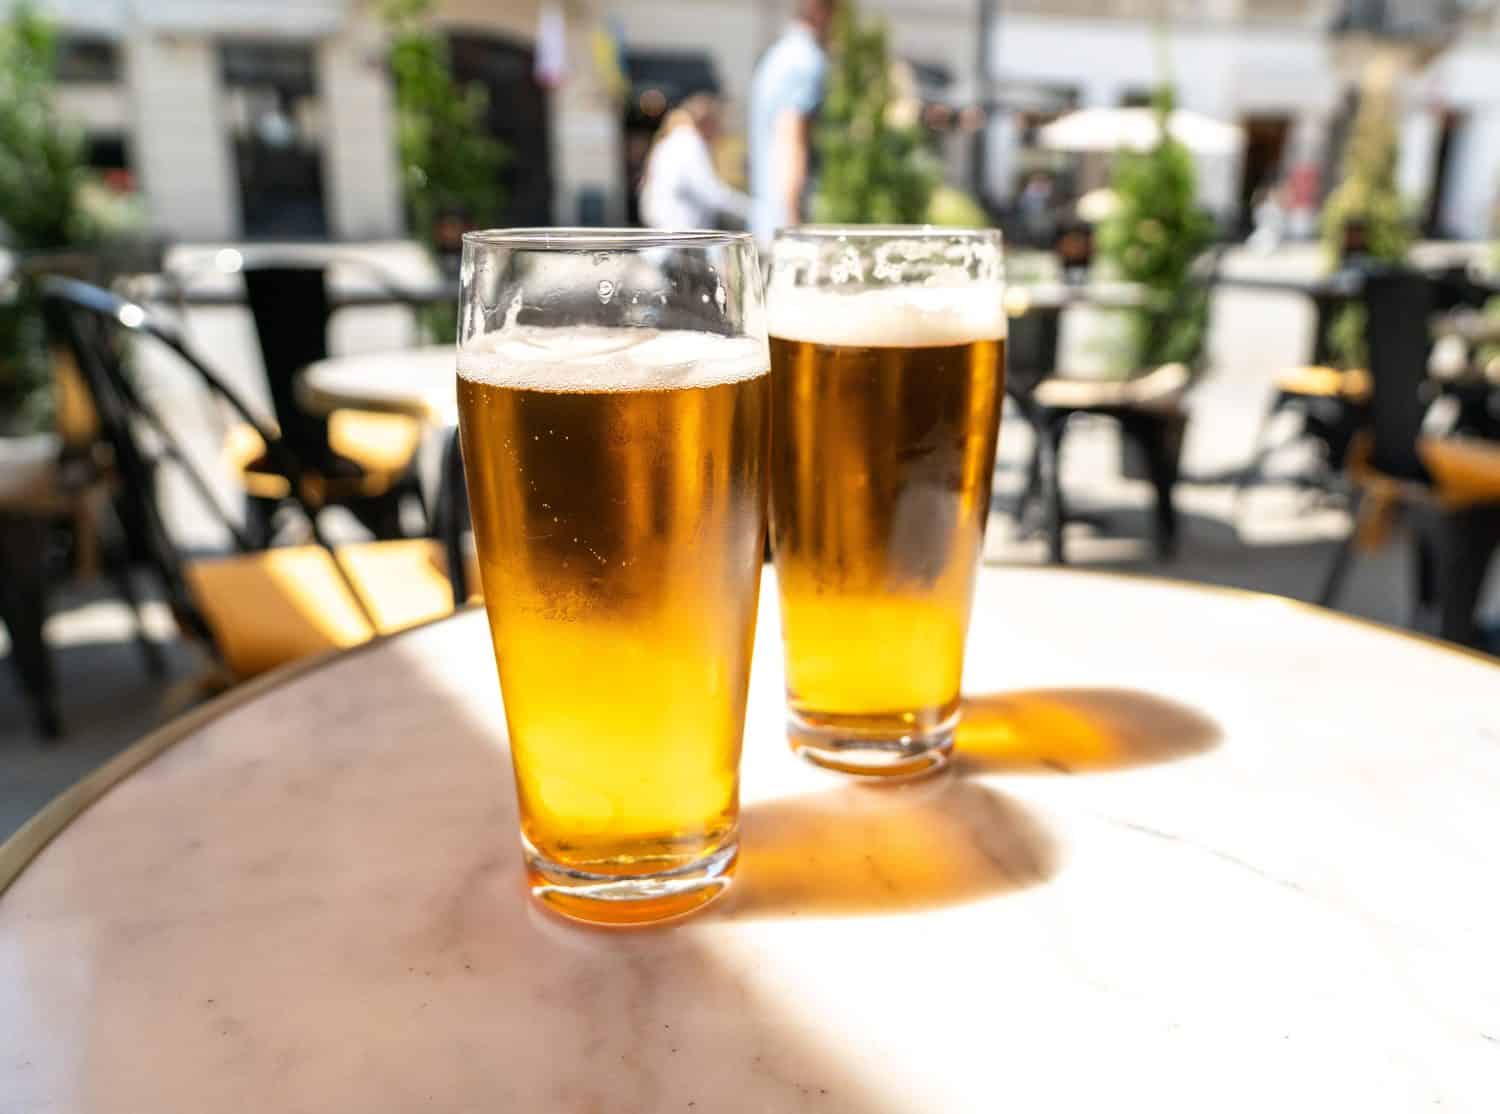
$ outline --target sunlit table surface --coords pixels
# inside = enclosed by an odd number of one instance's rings
[[[526,899],[501,709],[484,617],[475,611],[241,688],[143,742],[0,850],[0,918],[0,1108],[8,1112],[401,1111],[653,1112],[1284,1111],[1493,1111],[1500,1090],[1500,669],[1486,660],[1275,599],[1149,580],[1052,570],[986,570],[977,593],[957,770],[900,788],[860,786],[798,762],[785,748],[774,583],[765,582],[745,747],[741,870],[728,898],[675,927],[616,935],[557,922]],[[69,824],[79,804],[124,773],[123,780]]]
[[[324,414],[343,407],[406,414],[444,425],[456,425],[456,353],[452,343],[397,350],[367,352],[331,357],[311,364],[300,372],[296,387],[300,404],[311,412]]]

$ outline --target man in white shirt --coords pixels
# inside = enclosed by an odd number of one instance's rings
[[[828,62],[825,45],[838,0],[799,0],[798,16],[760,60],[752,79],[749,112],[749,147],[751,191],[754,201],[750,228],[764,244],[778,228],[801,221],[810,168],[812,125],[822,100]]]

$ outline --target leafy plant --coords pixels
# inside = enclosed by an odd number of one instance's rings
[[[919,223],[926,219],[938,175],[923,150],[916,120],[903,118],[903,101],[897,96],[885,26],[878,20],[862,25],[853,0],[840,4],[834,23],[832,63],[827,92],[816,129],[815,142],[820,158],[820,175],[812,209],[816,220],[837,223]]]
[[[86,233],[77,199],[84,172],[81,134],[58,118],[53,97],[56,75],[56,41],[51,25],[28,4],[22,4],[0,28],[0,233],[6,246],[19,258],[16,272],[0,291],[0,432],[27,432],[45,427],[51,418],[50,357],[36,287],[24,268],[25,255],[65,247]]]
[[[1342,266],[1351,252],[1372,260],[1399,262],[1405,258],[1412,239],[1412,228],[1396,183],[1397,137],[1389,91],[1380,80],[1366,80],[1359,105],[1343,155],[1342,179],[1325,201],[1322,219],[1323,248],[1330,268]],[[1365,367],[1367,360],[1365,340],[1365,310],[1355,302],[1339,310],[1330,326],[1329,343],[1335,362],[1343,368]]]
[[[485,121],[488,105],[487,91],[479,84],[461,85],[453,78],[447,43],[428,23],[431,0],[384,0],[383,13],[391,32],[390,63],[394,79],[397,122],[397,143],[406,205],[414,232],[439,251],[451,248],[446,226],[475,227],[494,222],[503,212],[506,196],[500,176],[508,157],[503,145],[488,134]]]
[[[1112,187],[1119,204],[1098,229],[1100,254],[1112,262],[1124,279],[1145,286],[1150,293],[1147,305],[1129,311],[1132,368],[1146,368],[1176,361],[1192,364],[1204,345],[1207,324],[1208,292],[1191,284],[1192,263],[1214,241],[1214,219],[1198,204],[1196,170],[1189,150],[1169,133],[1167,123],[1176,101],[1173,87],[1166,82],[1158,88],[1152,100],[1159,127],[1159,140],[1146,152],[1119,151],[1115,160]]]

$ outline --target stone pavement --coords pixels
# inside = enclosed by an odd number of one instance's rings
[[[1078,567],[1132,571],[1259,590],[1307,600],[1316,594],[1336,540],[1348,526],[1343,512],[1310,506],[1305,494],[1273,483],[1250,494],[1236,523],[1227,476],[1246,459],[1276,370],[1304,359],[1312,315],[1297,297],[1224,290],[1215,299],[1210,371],[1194,388],[1183,469],[1210,482],[1185,482],[1178,491],[1183,524],[1179,558],[1165,565],[1152,561],[1148,545],[1149,487],[1120,477],[1118,436],[1109,422],[1082,423],[1069,434],[1062,468],[1072,509],[1101,513],[1107,527],[1102,533],[1084,525],[1069,528],[1069,561]],[[170,618],[159,603],[148,606],[149,627],[170,645],[171,673],[165,682],[148,678],[133,642],[127,613],[95,584],[61,591],[48,627],[64,689],[68,737],[53,748],[38,745],[10,669],[0,667],[0,839],[6,836],[51,797],[124,746],[199,699],[193,680],[202,658],[175,636]],[[1017,540],[1010,509],[1021,486],[1029,439],[1025,424],[1007,415],[996,476],[996,504],[985,559],[999,563],[1038,563],[1045,559],[1041,540]],[[1350,613],[1388,623],[1402,623],[1409,582],[1406,547],[1398,542],[1357,563],[1341,606]],[[263,399],[253,332],[241,311],[217,310],[189,314],[189,338],[215,365]],[[141,362],[153,390],[163,392],[188,429],[198,430],[194,454],[212,466],[217,418],[183,376],[150,359]],[[405,342],[410,324],[383,311],[361,310],[347,314],[334,331],[335,350],[371,349]],[[1257,274],[1313,275],[1319,267],[1315,250],[1299,246],[1266,258],[1236,251],[1226,261],[1227,269]],[[180,486],[167,485],[166,498],[174,527],[196,547],[222,544],[217,532]],[[389,249],[380,261],[399,270],[415,264],[400,249]],[[1491,582],[1486,607],[1500,610],[1500,584]],[[1280,465],[1296,466],[1290,453]]]

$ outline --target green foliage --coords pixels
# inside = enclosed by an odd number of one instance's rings
[[[1158,89],[1153,102],[1160,126],[1159,142],[1145,152],[1120,151],[1116,156],[1112,187],[1119,200],[1116,210],[1098,229],[1099,249],[1127,281],[1141,284],[1153,294],[1149,305],[1129,312],[1133,368],[1148,368],[1175,361],[1192,364],[1201,352],[1206,336],[1208,294],[1190,283],[1192,263],[1214,240],[1213,218],[1198,205],[1196,171],[1190,152],[1167,132],[1167,121],[1175,102],[1172,86],[1165,84]]]
[[[1382,261],[1398,262],[1405,258],[1413,233],[1396,183],[1397,135],[1388,94],[1375,88],[1365,89],[1343,156],[1341,181],[1326,199],[1322,217],[1322,240],[1330,266],[1342,264],[1345,241],[1351,225],[1358,225],[1364,254]]]
[[[1322,214],[1322,240],[1329,267],[1342,266],[1349,239],[1359,241],[1361,255],[1378,261],[1399,262],[1406,257],[1413,231],[1396,183],[1397,135],[1388,91],[1367,82],[1344,152],[1341,183],[1328,195]],[[1364,367],[1368,361],[1365,340],[1365,312],[1362,305],[1352,303],[1339,311],[1330,326],[1329,344],[1335,363],[1344,368]]]
[[[1477,356],[1483,367],[1500,361],[1500,343],[1483,347]],[[1484,308],[1485,316],[1500,324],[1500,294],[1488,300]],[[1500,239],[1493,245],[1492,264],[1496,272],[1500,272]],[[1497,215],[1497,233],[1500,233],[1500,215]]]
[[[52,97],[56,78],[56,42],[52,27],[28,5],[22,5],[0,29],[0,220],[8,246],[17,251],[46,250],[65,245],[79,232],[76,194],[83,176],[82,135],[59,120]]]
[[[481,85],[460,86],[452,76],[447,46],[443,38],[426,24],[431,0],[386,0],[382,9],[391,33],[390,60],[395,86],[398,150],[401,163],[405,199],[414,233],[439,250],[452,246],[440,240],[442,222],[455,222],[467,228],[494,223],[504,209],[505,193],[499,177],[507,158],[504,147],[487,133],[485,119],[489,102]]]
[[[938,185],[932,192],[924,222],[936,226],[965,228],[984,227],[990,224],[988,214],[969,194],[952,186]]]
[[[17,256],[64,247],[84,233],[77,197],[83,174],[81,135],[58,118],[52,96],[56,78],[56,49],[53,28],[28,5],[22,4],[0,28],[0,238]],[[27,432],[44,427],[50,418],[50,359],[35,284],[22,273],[0,289],[0,432]]]
[[[812,205],[815,220],[834,223],[919,223],[925,220],[938,176],[921,146],[917,123],[894,118],[899,115],[886,33],[883,23],[861,24],[853,0],[845,0],[835,17],[832,64],[827,93],[816,129],[815,142],[820,158],[819,183]]]

